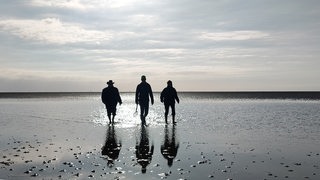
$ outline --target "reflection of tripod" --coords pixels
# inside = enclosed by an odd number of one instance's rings
[[[169,131],[168,125],[165,125],[164,134],[164,140],[162,145],[161,146],[161,153],[165,159],[167,159],[168,166],[171,167],[173,163],[173,161],[177,154],[179,146],[179,142],[176,141],[176,136],[175,132],[176,128],[175,125],[172,125],[171,134]]]
[[[149,141],[149,136],[146,128],[143,124],[141,127],[141,129],[140,142],[137,141],[136,144],[136,155],[137,161],[142,167],[141,171],[143,172],[141,173],[146,173],[146,168],[151,162],[154,149],[154,147],[153,142],[150,148]]]
[[[114,160],[118,159],[121,148],[121,141],[118,141],[117,138],[115,129],[113,124],[112,124],[108,126],[107,134],[105,144],[102,148],[102,155],[107,155],[108,157],[108,163],[109,167],[112,167],[114,163]]]

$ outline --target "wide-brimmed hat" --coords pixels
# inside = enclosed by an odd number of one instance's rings
[[[111,80],[110,80],[105,84],[111,85],[109,84],[113,84],[115,83]]]

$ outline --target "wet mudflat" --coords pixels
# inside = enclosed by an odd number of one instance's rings
[[[95,133],[88,133],[90,137],[84,135],[88,128],[82,134],[62,136],[48,133],[46,139],[37,135],[18,139],[11,137],[1,149],[0,165],[1,179],[41,179],[45,178],[64,179],[104,178],[117,179],[148,179],[152,178],[167,179],[193,179],[197,178],[234,179],[260,178],[267,179],[318,179],[320,171],[319,166],[320,158],[319,151],[312,151],[304,150],[296,152],[286,149],[291,147],[265,147],[243,144],[234,140],[226,141],[213,137],[207,139],[191,137],[188,141],[186,129],[183,139],[178,124],[159,127],[145,127],[148,134],[141,134],[142,127],[126,128],[117,128],[117,124],[113,127],[121,145],[117,157],[105,155],[101,153],[106,141],[109,128],[101,126],[91,128]],[[165,145],[166,127],[170,130],[175,129],[174,145],[167,145],[176,148],[177,153],[170,156],[171,149],[167,146],[167,154],[162,150]],[[142,142],[141,146],[145,147],[145,159],[139,159],[136,152],[139,145],[141,136],[147,136],[148,142]],[[154,148],[153,153],[148,155],[153,144]],[[141,162],[145,160],[145,172]],[[196,134],[192,132],[191,136]]]
[[[147,122],[149,126],[140,126],[139,117],[134,114],[135,106],[130,100],[132,95],[123,97],[125,103],[119,108],[115,124],[108,124],[105,111],[96,98],[57,99],[42,101],[38,99],[18,100],[1,100],[1,104],[0,161],[0,179],[154,179],[320,179],[319,125],[318,121],[319,113],[319,101],[266,100],[196,100],[191,98],[186,100],[177,107],[177,124],[164,124],[162,104],[152,106]]]

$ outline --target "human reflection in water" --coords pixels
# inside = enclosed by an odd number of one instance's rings
[[[117,137],[115,129],[113,124],[110,124],[108,127],[107,132],[105,144],[102,148],[102,155],[106,155],[107,156],[108,164],[109,167],[113,167],[114,163],[115,160],[118,159],[121,148],[121,142]]]
[[[167,163],[169,167],[171,167],[173,163],[173,161],[177,154],[179,146],[179,143],[176,138],[176,132],[175,134],[176,129],[176,125],[173,124],[171,130],[171,134],[170,132],[167,124],[165,125],[164,134],[164,140],[162,145],[161,146],[161,153],[166,160],[167,158]]]
[[[154,150],[154,145],[152,141],[151,147],[149,143],[149,138],[148,129],[143,125],[142,124],[141,129],[140,140],[137,139],[136,142],[136,155],[137,161],[141,166],[142,167],[141,170],[142,173],[146,173],[146,167],[151,163],[152,157]]]

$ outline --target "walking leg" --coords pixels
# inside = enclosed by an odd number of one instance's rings
[[[110,106],[106,106],[108,119],[109,119],[109,125],[111,122],[111,107]]]
[[[115,114],[116,116],[116,106],[112,107],[112,113],[111,111],[112,117],[112,124],[114,124]]]
[[[171,105],[172,113],[172,121],[174,125],[175,123],[175,104],[173,104]]]
[[[144,109],[143,122],[144,125],[146,125],[146,118],[148,114],[149,109],[149,105],[150,104],[146,103]]]
[[[141,103],[140,105],[140,117],[142,125],[146,124],[145,123],[145,105],[144,107]]]
[[[165,104],[165,123],[168,124],[167,119],[169,111],[169,105],[167,104]]]
[[[113,122],[114,124],[115,114],[113,114],[112,120],[112,124]]]
[[[109,124],[111,124],[111,115],[108,114]]]

